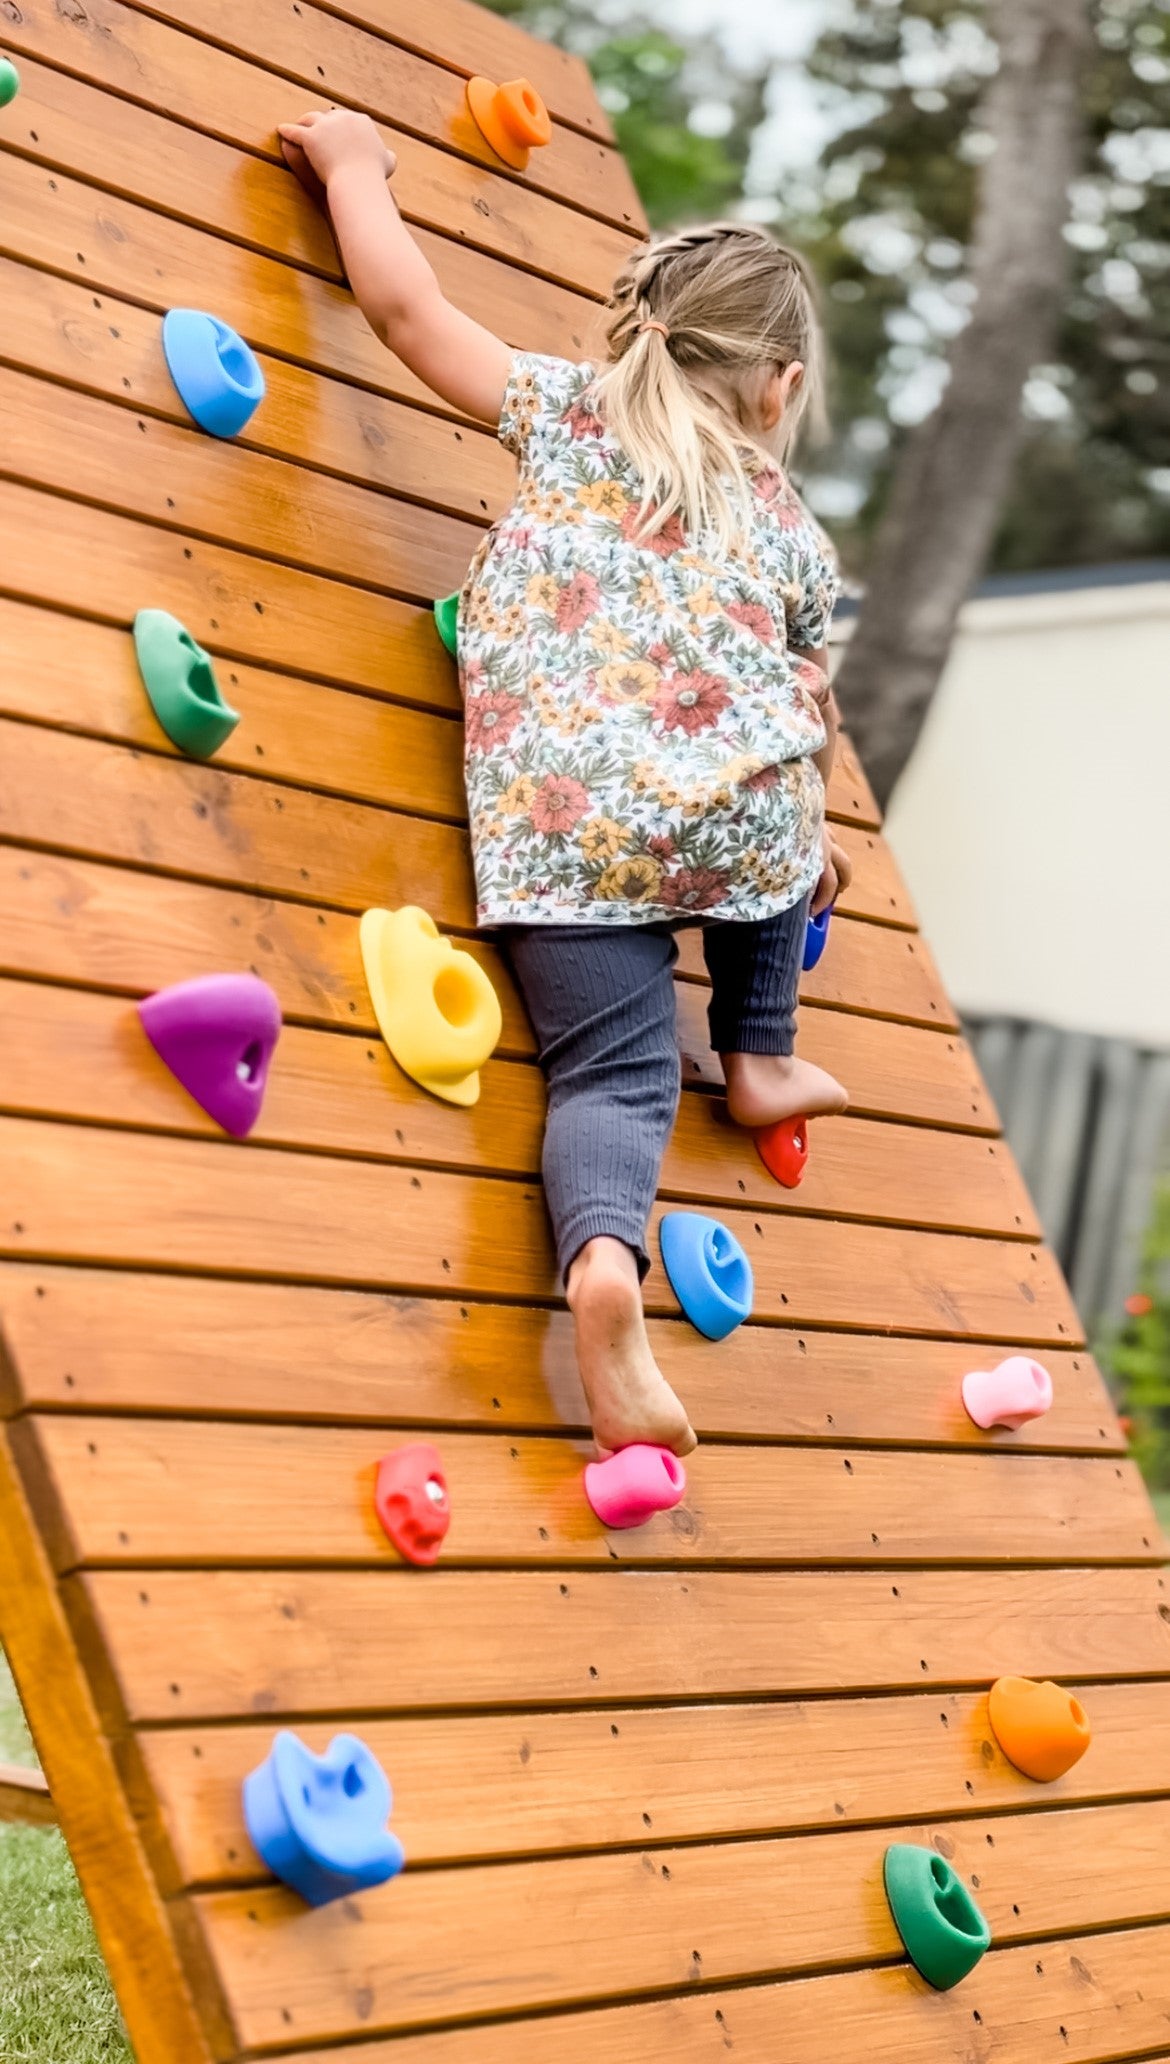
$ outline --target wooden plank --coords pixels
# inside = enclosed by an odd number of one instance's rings
[[[718,1845],[407,1876],[393,1892],[356,1901],[360,1923],[335,1905],[290,1926],[299,1905],[285,1890],[251,1890],[201,1896],[195,1903],[243,2047],[264,2047],[299,2035],[334,2041],[461,2018],[715,1983],[892,1960],[903,1952],[882,1883],[882,1855],[890,1838],[933,1847],[970,1883],[1001,1948],[1033,1935],[1166,1917],[1170,1908],[1170,1801],[938,1825],[824,1834],[727,1846]],[[1083,1869],[1090,1843],[1095,1868]]]
[[[0,1823],[13,1823],[45,1827],[58,1825],[58,1816],[46,1780],[40,1771],[0,1762]]]
[[[441,927],[474,930],[476,910],[470,844],[464,829],[230,772],[205,763],[139,752],[37,725],[0,720],[0,835],[14,839],[258,891],[360,912],[373,905],[425,904]],[[876,853],[864,855],[856,886],[841,898],[842,915],[858,914],[872,897],[864,884],[887,877]],[[866,842],[874,835],[842,829],[843,842]],[[63,824],[58,799],[65,792],[74,799]]]
[[[304,96],[287,81],[110,0],[99,0],[80,22],[50,13],[43,0],[31,0],[5,42],[21,59],[23,112],[5,139],[29,155],[231,237],[307,263],[329,277],[342,278],[339,260],[323,218],[292,185],[277,144],[276,127],[303,108]],[[383,128],[384,140],[399,156],[394,190],[406,219],[604,299],[632,246],[631,234],[506,177],[484,162],[471,164],[401,129],[400,120]],[[260,223],[281,223],[284,236],[258,235]],[[117,154],[108,147],[111,127],[118,133]],[[242,167],[236,149],[249,153],[252,163]],[[216,197],[224,199],[223,213],[213,212]]]
[[[891,849],[878,832],[843,824],[835,829],[836,840],[850,854],[854,869],[852,885],[839,896],[836,907],[840,912],[868,917],[877,922],[912,929],[916,927],[917,920],[912,901]]]
[[[298,90],[315,102],[332,99],[346,101],[508,177],[469,113],[463,76],[415,60],[401,49],[304,0],[299,12],[259,0],[246,16],[221,0],[151,0],[150,12],[200,36],[206,42],[253,57],[293,82],[294,113]],[[595,137],[556,127],[551,145],[533,153],[523,182],[635,232],[645,223],[629,171],[621,157]],[[487,76],[497,77],[494,63]]]
[[[39,1756],[118,1994],[139,2064],[173,2064],[177,2054],[195,2064],[209,2064],[222,2023],[214,1980],[205,1972],[199,2015],[181,1969],[167,1911],[157,1891],[82,1669],[45,1553],[34,1528],[6,1439],[0,1432],[0,1637],[28,1712]]]
[[[659,1190],[672,1198],[800,1211],[1036,1239],[1042,1235],[1007,1152],[978,1137],[854,1119],[827,1121],[817,1129],[814,1170],[796,1192],[782,1190],[769,1176],[749,1136],[725,1121],[724,1106],[711,1096],[688,1095],[682,1103],[664,1163]],[[469,1112],[433,1099],[402,1074],[384,1046],[289,1026],[253,1137],[258,1142],[538,1179],[545,1107],[543,1082],[533,1067],[495,1060],[481,1073],[481,1101]],[[135,1015],[120,999],[0,979],[0,1108],[23,1115],[53,1115],[216,1138],[220,1130],[145,1043]],[[822,1014],[810,1014],[812,1054]]]
[[[995,2064],[1031,2064],[1059,2057],[1063,2064],[1105,2064],[1138,2056],[1157,2064],[1170,2010],[1170,1928],[1156,1926],[1065,1939],[1049,1946],[993,1949],[970,1980],[950,1993],[936,1994],[903,1962],[892,1967],[710,1993],[693,1987],[663,2001],[363,2045],[354,2064],[545,2064],[552,2055],[565,2064],[679,2064],[725,2064],[729,2050],[743,2064],[838,2064],[841,2057],[864,2055],[874,2064],[969,2064],[994,2057]],[[297,2050],[297,2064],[337,2064],[337,2052]],[[292,2064],[291,2053],[284,2052],[277,2064]]]
[[[801,1566],[1159,1562],[1166,1551],[1136,1465],[1103,1459],[705,1445],[693,1459],[684,1503],[639,1529],[607,1534],[583,1497],[583,1446],[575,1440],[446,1433],[425,1427],[421,1437],[440,1442],[453,1507],[443,1566],[669,1564]],[[346,1430],[51,1415],[16,1421],[11,1432],[58,1574],[83,1566],[394,1565],[398,1559],[375,1516],[373,1491],[378,1457],[402,1441],[397,1429]]]
[[[329,378],[261,352],[266,389],[264,405],[234,441],[235,450],[262,452],[482,522],[509,502],[514,488],[515,462],[491,433]],[[184,426],[190,422],[166,369],[157,313],[6,258],[0,258],[0,289],[8,315],[3,346],[7,361]],[[873,815],[854,765],[849,763],[847,816],[869,823]]]
[[[235,1275],[523,1300],[560,1300],[541,1192],[529,1185],[246,1147],[8,1118],[0,1123],[0,1143],[9,1158],[0,1252],[19,1258],[136,1263]],[[755,1319],[1008,1341],[1039,1346],[1079,1344],[1079,1322],[1051,1255],[1031,1245],[735,1210],[724,1213],[725,1224],[744,1241],[755,1273]],[[643,1287],[647,1310],[674,1315],[679,1307],[657,1260]],[[656,1205],[648,1238],[654,1252],[661,1207]]]
[[[866,776],[847,733],[839,735],[834,770],[834,810],[841,816],[850,816],[874,828],[881,828],[881,815]],[[844,800],[848,794],[848,807]]]
[[[172,305],[208,306],[239,330],[252,345],[385,394],[435,407],[435,396],[377,341],[346,288],[317,276],[4,151],[5,207],[0,248],[9,255],[162,312]],[[519,347],[587,357],[601,336],[601,305],[529,273],[522,276],[504,263],[424,230],[416,238],[452,299]]]
[[[1151,1569],[851,1573],[451,1572],[440,1569],[420,1578],[413,1572],[101,1572],[67,1580],[75,1611],[86,1602],[113,1676],[102,1692],[110,1726],[118,1725],[119,1698],[131,1723],[510,1706],[587,1705],[856,1691],[985,1687],[1001,1673],[1077,1679],[1164,1676],[1170,1673],[1170,1595],[1165,1577]]]
[[[496,17],[472,0],[435,0],[421,19],[417,9],[398,0],[355,0],[355,4],[341,5],[335,0],[319,0],[325,10],[460,73],[472,74],[495,68],[503,77],[509,67],[533,80],[554,116],[586,134],[613,141],[613,127],[599,101],[585,59],[539,38],[512,19]]]
[[[140,994],[202,972],[250,965],[273,985],[287,1019],[372,1033],[375,1028],[352,915],[0,844],[0,902],[7,918],[0,936],[0,970]],[[965,1043],[921,1028],[938,994],[932,966],[904,949],[920,943],[892,930],[842,920],[834,932],[833,950],[802,983],[802,1001],[817,1005],[824,995],[841,1010],[818,1015],[816,1038],[821,1059],[843,1071],[860,1102],[877,1109],[882,1075],[910,1083],[920,1075],[916,1112],[921,1119],[986,1132],[999,1127]],[[708,1047],[705,990],[682,981],[676,985],[685,1079],[721,1086],[721,1072]],[[505,1017],[500,1054],[531,1054],[532,1035],[512,980],[495,948],[467,940],[496,985]],[[851,995],[896,1022],[846,1016]],[[61,922],[84,907],[86,926]]]
[[[988,1723],[986,1694],[918,1696],[483,1716],[363,1721],[362,1735],[394,1780],[394,1824],[413,1865],[637,1845],[869,1823],[1027,1807],[1036,1802],[1036,1789],[1003,1757]],[[242,1813],[241,1783],[269,1751],[270,1726],[253,1724],[144,1732],[136,1740],[168,1831],[176,1883],[211,1885],[250,1882],[257,1870]],[[1093,1749],[1044,1799],[1050,1805],[1170,1791],[1170,1683],[1074,1686],[1092,1719]],[[304,1730],[310,1748],[324,1750],[332,1730],[328,1722]]]
[[[450,725],[449,692],[441,696],[444,717],[387,704],[365,695],[342,694],[317,682],[228,662],[222,679],[226,693],[247,718],[216,753],[217,767],[263,771],[270,779],[362,801],[465,821],[460,734]],[[0,636],[7,663],[0,681],[0,711],[177,757],[144,695],[131,640],[119,629],[0,598]],[[835,770],[827,798],[831,816],[866,827],[863,802],[846,761]],[[419,424],[435,420],[415,414]]]
[[[434,624],[429,614],[401,602],[199,541],[0,481],[0,523],[5,539],[4,585],[8,592],[73,608],[82,595],[88,612],[128,627],[139,607],[167,608],[180,617],[194,637],[218,654],[282,666],[299,646],[299,667],[328,681],[431,705],[444,690],[453,711],[459,706],[456,676],[436,657]],[[54,553],[44,552],[44,537],[54,538]],[[69,565],[75,555],[85,566]]]
[[[568,1313],[107,1271],[0,1263],[0,1307],[12,1352],[7,1367],[0,1361],[0,1412],[30,1409],[199,1414],[350,1424],[448,1425],[510,1431],[587,1430],[588,1421],[575,1369]],[[1056,1391],[1051,1413],[1013,1434],[979,1432],[960,1404],[961,1375],[997,1352],[992,1346],[748,1327],[737,1333],[734,1354],[720,1357],[690,1328],[652,1319],[651,1341],[667,1377],[685,1391],[693,1423],[702,1434],[778,1440],[1023,1447],[1122,1455],[1126,1445],[1104,1382],[1087,1354],[1047,1351]]]
[[[558,118],[588,133],[611,141],[614,134],[583,59],[528,32],[518,22],[491,14],[480,5],[464,0],[431,0],[423,14],[408,0],[363,0],[363,4],[339,5],[322,0],[327,10],[462,73],[510,76],[514,71],[529,77]]]
[[[354,587],[425,601],[461,583],[483,531],[469,523],[209,437],[197,430],[166,423],[24,374],[0,369],[0,433],[5,471],[26,484],[89,500],[162,528],[328,576],[336,583],[333,609],[345,616]]]

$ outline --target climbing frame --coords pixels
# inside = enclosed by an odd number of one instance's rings
[[[1150,1506],[848,750],[829,801],[858,873],[802,996],[801,1047],[850,1082],[852,1115],[818,1123],[802,1186],[782,1191],[722,1114],[693,936],[677,979],[686,1082],[660,1203],[715,1214],[743,1241],[756,1273],[755,1316],[719,1346],[686,1327],[659,1265],[645,1286],[655,1346],[703,1437],[683,1503],[636,1532],[604,1534],[582,1496],[585,1422],[538,1189],[542,1094],[527,1023],[495,946],[474,940],[455,675],[430,618],[509,492],[510,462],[488,434],[445,413],[368,332],[345,290],[329,234],[278,160],[275,123],[326,97],[369,109],[393,132],[401,204],[450,292],[515,343],[583,355],[641,215],[582,66],[460,0],[259,0],[23,1],[0,18],[22,91],[0,116],[0,648],[0,1627],[141,2064],[549,2064],[855,2064],[1170,2062],[1170,1592]],[[286,1724],[318,1750],[341,1728],[361,1733],[389,1774],[409,1868],[390,1886],[313,1912],[265,1875],[242,1823],[241,1784]],[[433,1101],[396,1068],[377,1035],[358,950],[360,912],[409,902],[470,944],[501,995],[504,1034],[473,1109]],[[246,1143],[224,1139],[145,1042],[135,1000],[195,975],[253,969],[275,989],[285,1020],[260,1121]],[[933,1994],[904,1959],[881,1886],[892,1841],[933,1844],[975,1892],[993,1948],[955,1993]],[[210,653],[239,724],[207,765],[172,750],[144,695],[129,631],[140,607],[172,611]],[[208,308],[256,349],[268,394],[235,442],[193,428],[167,376],[159,329],[170,306]],[[1061,1680],[1091,1715],[1093,1748],[1059,1783],[1039,1788],[1007,1764],[988,1727],[987,1687],[1004,1672]],[[373,1513],[378,1457],[409,1439],[435,1442],[450,1486],[452,1525],[435,1570],[404,1567]],[[492,158],[465,106],[468,75],[530,78],[552,111],[552,139],[519,175]],[[961,1406],[961,1378],[1018,1348],[1042,1359],[1056,1384],[1053,1411],[1016,1434],[979,1432]]]

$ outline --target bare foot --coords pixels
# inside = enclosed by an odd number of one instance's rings
[[[649,1344],[635,1259],[630,1249],[619,1240],[604,1235],[588,1241],[570,1265],[566,1296],[575,1321],[577,1355],[598,1448],[604,1453],[641,1442],[667,1448],[682,1457],[698,1444],[683,1406],[658,1369]]]
[[[756,1131],[795,1116],[831,1115],[845,1111],[849,1101],[846,1089],[825,1070],[794,1055],[786,1057],[739,1053],[721,1056],[725,1074],[728,1112],[736,1124]]]

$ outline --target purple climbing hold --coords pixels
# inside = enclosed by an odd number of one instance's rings
[[[224,1130],[239,1138],[248,1135],[259,1115],[271,1060],[282,1025],[279,1003],[270,986],[252,973],[202,976],[156,992],[139,1004],[139,1015],[152,1045],[185,1089]]]

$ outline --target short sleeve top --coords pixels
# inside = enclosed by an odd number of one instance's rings
[[[639,537],[640,479],[592,404],[593,366],[521,353],[512,362],[498,434],[519,461],[518,495],[475,556],[459,604],[459,655],[465,706],[466,771],[480,923],[634,923],[687,918],[760,919],[792,906],[820,874],[823,785],[812,757],[825,742],[822,671],[791,649],[825,644],[838,582],[830,543],[778,468],[761,469],[753,478],[752,521],[741,552],[731,557],[687,536],[677,516],[650,538]]]

